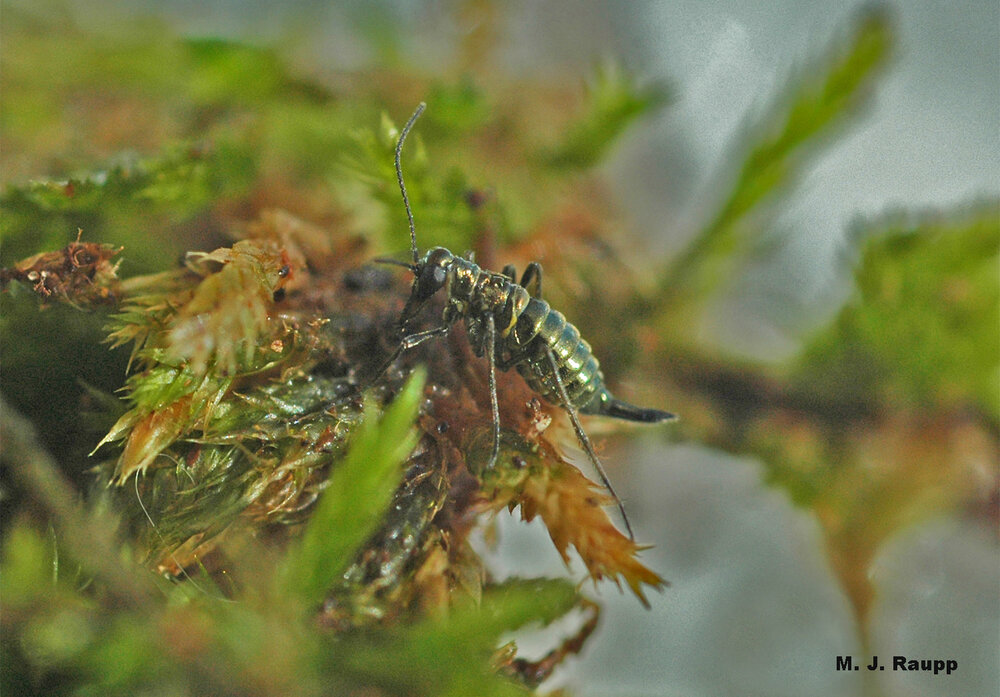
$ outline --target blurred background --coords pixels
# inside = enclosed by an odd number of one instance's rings
[[[602,626],[580,658],[568,661],[547,686],[579,695],[817,695],[993,695],[1000,683],[1000,556],[997,525],[997,450],[996,196],[1000,188],[1000,7],[992,0],[946,3],[915,0],[866,9],[866,3],[692,1],[244,2],[189,2],[4,4],[4,183],[9,186],[47,175],[57,177],[130,150],[146,155],[175,134],[176,119],[130,107],[101,114],[119,121],[106,141],[97,137],[84,94],[46,121],[46,93],[28,105],[32,79],[48,85],[95,79],[85,51],[62,63],[11,49],[56,26],[100,53],[144,35],[231,40],[274,49],[294,72],[347,96],[365,79],[375,79],[404,106],[426,98],[436,144],[448,136],[442,92],[420,93],[421,84],[474,85],[480,90],[577,90],[616,70],[660,96],[595,162],[629,264],[651,297],[688,262],[700,265],[699,238],[721,260],[730,239],[752,239],[736,259],[675,304],[684,311],[646,314],[653,330],[678,317],[685,319],[684,340],[662,339],[623,389],[646,403],[680,413],[681,426],[633,431],[605,442],[605,461],[647,550],[641,559],[672,583],[646,610],[607,583],[595,591],[605,606]],[[890,46],[856,70],[872,72],[836,118],[794,140],[797,98],[836,93],[848,77],[813,90],[809,82],[868,39]],[[486,551],[499,575],[561,575],[567,572],[542,527],[500,515],[498,547]],[[957,659],[960,669],[951,676],[888,672],[873,676],[835,671],[837,655],[872,656]],[[538,113],[539,142],[562,140],[558,94]],[[884,237],[949,237],[942,248],[866,248]],[[737,194],[771,175],[782,180],[774,191],[740,208]],[[878,335],[879,362],[844,348]],[[489,183],[494,165],[481,151],[470,167]],[[908,298],[911,286],[939,288],[958,294]],[[613,347],[620,328],[610,325],[590,343]],[[433,221],[423,227],[422,245],[438,244]],[[778,170],[751,167],[764,153],[770,152]],[[532,124],[531,102],[524,98],[518,117]],[[509,225],[538,220],[512,209]],[[251,71],[244,76],[249,86],[272,77]],[[549,273],[559,298],[574,294]],[[889,285],[902,295],[880,304]],[[150,75],[137,63],[136,85]],[[392,108],[398,123],[411,107]],[[881,19],[864,29],[871,11]],[[460,101],[458,87],[443,94]]]

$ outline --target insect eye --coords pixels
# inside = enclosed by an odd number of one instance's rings
[[[419,274],[415,291],[418,297],[422,299],[428,299],[444,286],[447,277],[447,273],[446,269],[440,266],[433,266],[427,265]]]

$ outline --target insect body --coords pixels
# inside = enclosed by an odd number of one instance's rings
[[[602,415],[638,422],[660,422],[675,418],[673,414],[655,409],[641,408],[616,399],[605,386],[598,361],[579,332],[564,316],[541,299],[541,267],[533,262],[528,265],[518,284],[513,266],[507,266],[502,273],[490,272],[442,247],[431,248],[421,259],[417,250],[414,224],[400,165],[401,148],[408,132],[425,107],[422,102],[402,130],[397,144],[395,161],[397,177],[409,221],[413,264],[405,264],[415,275],[410,295],[400,318],[401,340],[397,349],[385,364],[383,371],[405,350],[447,333],[459,319],[464,320],[474,355],[488,357],[489,383],[493,421],[493,443],[488,468],[494,465],[499,453],[499,426],[495,370],[515,368],[536,393],[567,411],[577,436],[607,489],[617,502],[630,536],[634,538],[624,507],[614,490],[579,420],[577,413]],[[428,300],[443,290],[447,298],[440,326],[421,332],[406,335],[406,327]]]

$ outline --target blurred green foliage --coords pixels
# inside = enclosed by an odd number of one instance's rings
[[[856,403],[894,403],[916,408],[959,409],[973,405],[1000,423],[1000,346],[996,340],[1000,321],[1000,284],[996,275],[1000,257],[1000,202],[985,202],[950,215],[904,216],[866,226],[855,278],[857,291],[830,326],[806,344],[795,381],[811,390]]]
[[[226,193],[227,188],[252,176],[252,168],[245,168],[247,161],[235,161],[187,148],[178,147],[164,155],[147,158],[132,158],[131,162],[114,165],[109,169],[60,180],[37,181],[23,186],[8,186],[0,197],[4,212],[0,230],[5,265],[9,265],[41,249],[56,249],[71,241],[78,229],[86,232],[86,239],[107,239],[114,243],[136,243],[140,231],[132,226],[166,218],[173,224],[184,224]],[[174,254],[164,254],[162,247],[151,251],[147,245],[137,244],[137,253],[129,255],[129,264],[136,271],[153,271],[172,267],[183,250],[174,242]]]
[[[667,100],[668,94],[665,88],[659,85],[639,87],[631,76],[614,63],[609,62],[600,66],[588,87],[587,109],[567,128],[562,141],[547,153],[546,158],[550,165],[558,169],[587,168],[598,164],[615,140],[633,120],[663,105]]]

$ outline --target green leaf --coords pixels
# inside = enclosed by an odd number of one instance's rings
[[[400,465],[416,444],[417,436],[412,427],[423,392],[424,373],[421,369],[414,374],[379,421],[372,405],[367,406],[365,418],[356,430],[348,455],[335,469],[302,537],[289,551],[281,579],[285,593],[298,595],[309,608],[319,603],[337,578],[347,569],[361,545],[375,532],[402,477]]]
[[[274,51],[224,39],[214,38],[188,39],[184,44],[191,61],[191,79],[188,86],[192,100],[199,103],[210,104],[244,103],[251,105],[281,98],[287,79],[285,68]]]
[[[447,622],[446,627],[439,627],[454,640],[465,642],[480,648],[493,648],[504,633],[519,629],[530,623],[537,622],[545,625],[563,616],[575,606],[579,599],[575,585],[568,581],[557,579],[515,579],[507,581],[484,592],[480,607],[468,606],[454,612]],[[418,627],[415,631],[428,634],[435,632],[432,621],[422,628]]]
[[[495,114],[495,105],[490,102],[487,95],[471,76],[467,74],[454,82],[442,81],[432,86],[426,101],[433,109],[429,116],[429,122],[436,130],[446,134],[453,139],[461,135],[474,132],[484,127]]]
[[[342,176],[338,195],[342,202],[360,214],[372,215],[372,202],[380,203],[388,224],[381,220],[376,227],[385,230],[384,248],[396,252],[409,248],[408,220],[398,187],[394,163],[394,155],[400,127],[387,113],[383,112],[379,129],[354,129],[350,140],[341,150],[339,161]],[[471,232],[475,227],[474,217],[465,200],[471,187],[463,168],[436,165],[431,161],[423,139],[424,121],[422,117],[406,140],[401,159],[408,197],[416,222],[419,242],[426,235],[431,236],[435,244],[453,249],[461,249],[469,245]],[[436,114],[428,112],[427,125],[435,124]],[[445,118],[453,118],[455,114],[444,114]]]

